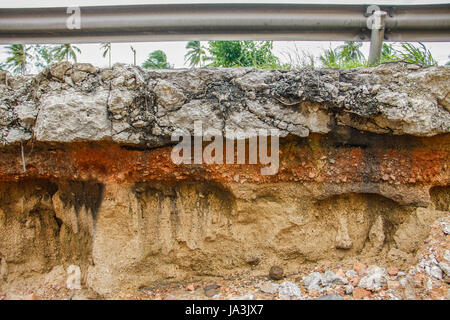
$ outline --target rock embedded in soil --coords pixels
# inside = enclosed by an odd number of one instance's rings
[[[274,280],[279,280],[283,279],[283,275],[284,273],[283,268],[282,268],[279,266],[272,266],[270,269],[269,273],[269,277]]]

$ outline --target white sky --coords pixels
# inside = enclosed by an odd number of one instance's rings
[[[314,1],[290,0],[274,1],[230,0],[226,1],[202,0],[181,1],[177,0],[169,0],[163,1],[153,0],[78,0],[74,1],[66,0],[0,0],[0,8],[50,7],[85,6],[102,5],[176,3],[237,3],[241,2],[252,3],[315,3],[366,4],[370,2],[370,4],[425,4],[448,3],[447,1],[421,0],[374,0],[366,1],[344,0],[338,1],[322,0]],[[125,63],[133,63],[133,55],[129,45],[132,45],[137,51],[137,64],[142,64],[147,58],[149,53],[155,50],[160,49],[166,53],[170,63],[174,64],[176,68],[184,67],[184,58],[186,41],[175,41],[171,42],[149,42],[127,43],[112,43],[112,63],[120,62]],[[300,50],[312,53],[313,55],[318,56],[326,49],[330,47],[335,47],[343,43],[341,42],[317,41],[274,41],[274,52],[282,61],[286,61],[285,56],[285,52],[294,50],[295,46]],[[105,67],[108,63],[108,59],[102,57],[99,44],[75,44],[83,51],[78,57],[78,62],[88,62],[101,67]],[[435,42],[433,43],[425,43],[439,64],[444,64],[449,60],[448,56],[450,53],[450,43],[446,42]],[[4,61],[6,57],[5,50],[5,46],[0,46],[0,61]],[[369,42],[363,43],[363,53],[368,57],[369,46]]]

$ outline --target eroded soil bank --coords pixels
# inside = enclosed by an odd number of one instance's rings
[[[0,293],[8,298],[23,297],[32,293],[23,289],[21,294],[19,288],[47,287],[56,292],[36,291],[38,296],[63,298],[74,295],[64,288],[70,264],[81,268],[81,284],[88,297],[109,298],[111,297],[166,298],[163,288],[180,288],[175,297],[205,298],[203,290],[208,282],[225,281],[214,297],[226,297],[235,285],[231,282],[244,276],[252,289],[238,290],[234,294],[243,295],[250,292],[258,298],[287,298],[279,290],[273,293],[264,293],[259,286],[269,286],[266,278],[272,266],[282,266],[285,279],[300,286],[313,296],[334,293],[362,299],[365,291],[379,295],[389,282],[381,281],[381,287],[357,287],[360,280],[378,269],[346,274],[358,262],[388,269],[400,269],[406,279],[410,268],[423,262],[425,253],[430,263],[423,266],[424,279],[414,280],[414,274],[402,283],[402,276],[386,274],[385,277],[402,294],[386,293],[387,298],[446,298],[449,235],[444,232],[450,211],[450,112],[448,110],[449,68],[428,68],[398,64],[390,67],[348,71],[302,70],[285,73],[238,69],[151,72],[116,64],[113,68],[101,70],[85,64],[72,65],[64,63],[53,66],[37,77],[0,78],[1,107],[0,137],[4,145],[0,153]],[[172,160],[170,134],[179,129],[191,133],[193,121],[204,121],[204,129],[218,126],[222,133],[228,128],[243,129],[243,139],[252,138],[248,127],[280,130],[279,169],[276,175],[261,175],[262,164],[176,164]],[[330,271],[347,280],[320,287],[315,294],[303,276],[313,271]],[[428,295],[411,293],[415,280],[421,288],[430,287]],[[432,242],[435,247],[429,254],[427,247]],[[435,276],[439,267],[441,278]]]

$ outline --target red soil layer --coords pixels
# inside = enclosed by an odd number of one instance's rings
[[[450,185],[450,134],[427,138],[414,137],[414,144],[406,146],[385,146],[381,143],[366,147],[342,145],[330,145],[326,136],[312,135],[307,139],[286,138],[280,142],[280,164],[278,174],[266,176],[260,174],[260,169],[268,165],[233,164],[195,165],[175,165],[171,159],[171,147],[141,150],[126,148],[106,142],[94,145],[90,144],[69,144],[51,149],[43,146],[33,148],[29,145],[25,147],[26,173],[23,169],[20,148],[4,150],[0,157],[0,181],[14,181],[32,179],[51,179],[96,180],[102,182],[133,182],[154,180],[173,181],[186,179],[191,180],[206,180],[222,182],[260,183],[293,182],[344,183],[355,182],[380,182],[394,184]]]

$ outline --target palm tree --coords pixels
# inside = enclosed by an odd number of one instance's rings
[[[72,58],[75,63],[77,61],[76,52],[81,53],[81,50],[77,47],[69,43],[65,44],[63,44],[56,46],[54,50],[55,56],[60,61],[64,59],[69,62],[69,58]]]
[[[173,66],[167,62],[167,57],[165,53],[161,50],[156,50],[151,53],[150,54],[148,58],[142,65],[142,67],[148,69],[148,68],[153,69],[168,69],[173,68]]]
[[[6,66],[16,73],[21,73],[23,76],[26,72],[29,54],[28,53],[31,47],[20,44],[13,44],[6,47],[8,51],[9,56],[6,61]]]
[[[133,62],[134,60],[134,66],[136,66],[136,49],[132,46],[130,44],[130,49],[131,49],[133,53],[134,58]]]
[[[362,47],[362,43],[360,42],[350,41],[346,41],[344,45],[342,45],[338,48],[340,53],[341,58],[345,61],[364,61],[365,59],[364,55],[363,54],[360,49]]]
[[[43,45],[37,44],[32,46],[33,50],[32,53],[34,62],[34,66],[39,70],[42,70],[46,68],[49,64],[53,63],[53,62],[58,59],[55,57],[54,49],[54,45]]]
[[[188,62],[190,67],[202,66],[204,61],[206,60],[206,56],[205,55],[206,53],[204,48],[201,44],[200,41],[189,41],[186,46],[187,52],[185,55],[185,62]]]
[[[111,44],[110,42],[106,42],[101,44],[101,49],[103,49],[103,57],[107,57],[106,56],[108,53],[109,63],[109,68],[111,68]]]

